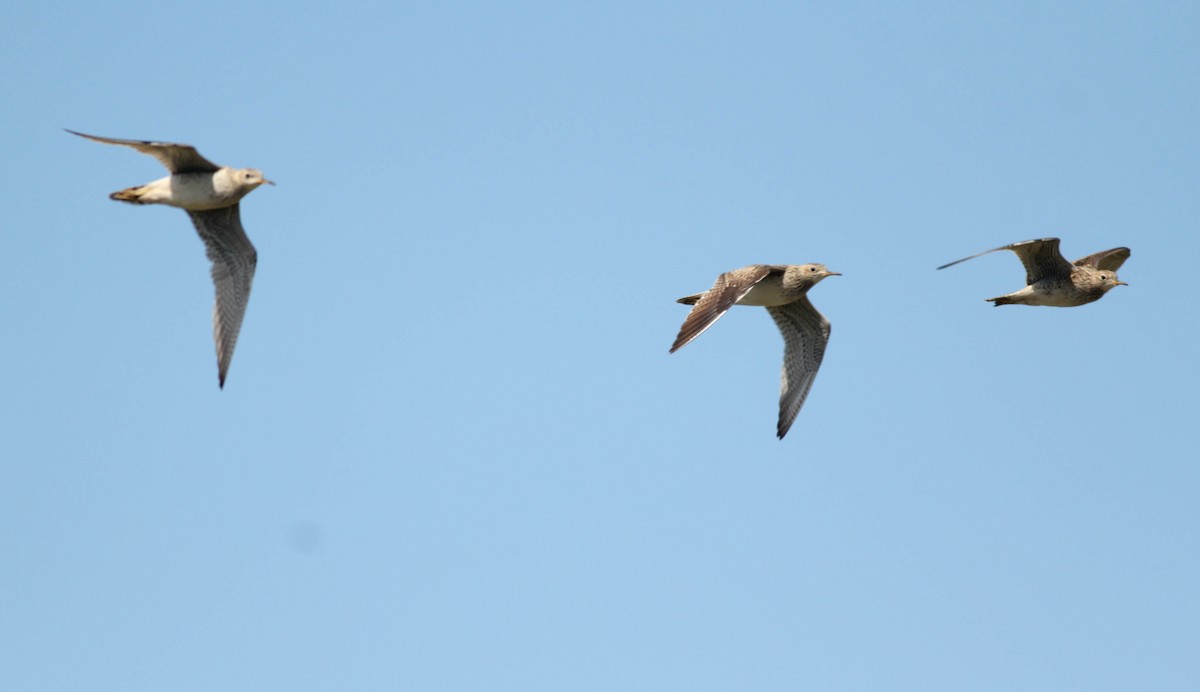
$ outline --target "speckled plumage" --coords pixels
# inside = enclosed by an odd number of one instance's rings
[[[223,388],[247,305],[256,266],[257,254],[240,221],[239,201],[246,195],[264,183],[274,185],[256,169],[236,169],[218,166],[203,157],[191,145],[100,137],[67,130],[73,134],[102,143],[126,146],[154,157],[167,168],[171,175],[153,182],[112,193],[109,198],[134,204],[163,204],[184,209],[189,215],[206,248],[216,292],[213,313],[214,334],[218,363],[219,386]]]
[[[674,353],[709,328],[735,304],[765,307],[781,332],[785,344],[777,435],[781,440],[791,427],[809,392],[821,363],[831,332],[830,323],[813,306],[805,294],[824,277],[840,275],[819,264],[800,265],[752,265],[721,274],[709,291],[681,298],[678,302],[694,306],[684,322],[669,352]]]

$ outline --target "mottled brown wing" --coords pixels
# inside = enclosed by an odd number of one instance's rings
[[[206,211],[188,211],[195,227],[205,244],[208,257],[212,263],[211,273],[215,287],[215,297],[213,317],[215,343],[218,361],[219,383],[222,389],[232,357],[248,302],[256,266],[257,255],[240,222],[239,204],[228,207]]]
[[[221,168],[201,156],[192,145],[103,137],[81,133],[67,129],[69,133],[98,142],[130,147],[142,153],[153,156],[173,174],[215,172]]]
[[[992,249],[951,262],[938,267],[939,270],[990,253],[1005,250],[1012,250],[1021,261],[1027,271],[1027,285],[1048,278],[1066,278],[1070,276],[1073,266],[1059,253],[1059,238],[1045,238],[1034,240],[1023,241]]]
[[[1100,270],[1116,272],[1131,255],[1131,250],[1127,247],[1119,247],[1095,253],[1075,261],[1073,265],[1080,266],[1089,266]]]
[[[772,271],[772,267],[765,265],[753,265],[721,274],[710,290],[702,294],[681,298],[678,302],[695,305],[684,322],[669,352],[674,353],[699,335],[713,324]]]
[[[1070,277],[1073,267],[1062,255],[1059,248],[1060,242],[1059,238],[1046,238],[1037,240],[1023,241],[1006,246],[1021,259],[1027,273],[1027,284],[1033,284],[1044,279],[1052,278],[1057,279],[1065,279]]]
[[[779,417],[777,427],[777,435],[781,440],[791,427],[807,397],[822,361],[831,332],[830,322],[814,308],[807,297],[803,296],[798,300],[784,306],[766,308],[778,326],[785,342],[785,349],[782,372]]]

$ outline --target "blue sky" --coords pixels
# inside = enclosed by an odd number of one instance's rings
[[[1010,690],[1195,689],[1200,683],[1200,474],[1194,449],[1197,311],[1188,283],[1197,259],[1200,11],[1194,3],[392,3],[324,6],[269,2],[169,5],[9,3],[0,18],[6,269],[0,279],[3,434],[0,438],[0,669],[12,690]],[[246,198],[241,215],[260,256],[254,291],[224,392],[217,388],[208,262],[181,211],[113,203],[107,193],[162,176],[152,158],[66,135],[62,130],[192,143],[216,163],[258,167],[279,184]],[[674,299],[708,288],[719,272],[753,263],[810,263],[841,271],[811,293],[834,333],[812,393],[786,440],[774,439],[782,342],[765,310],[739,307],[681,352],[666,353],[688,309]],[[1100,302],[1074,309],[991,308],[983,299],[1021,287],[1016,258],[1001,252],[937,273],[938,264],[1008,242],[1054,235],[1070,259],[1122,244],[1133,248],[1119,287]]]

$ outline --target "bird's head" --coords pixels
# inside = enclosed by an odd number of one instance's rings
[[[1110,290],[1117,286],[1127,286],[1128,284],[1122,281],[1118,280],[1116,273],[1112,271],[1102,270],[1098,272],[1098,274],[1101,284],[1101,288],[1106,291]]]
[[[817,263],[810,264],[795,265],[790,269],[799,279],[810,285],[814,285],[823,279],[830,276],[840,276],[841,274],[837,272],[830,271],[825,265]]]
[[[263,184],[275,185],[275,183],[266,179],[261,171],[257,169],[246,168],[248,169],[240,169],[236,174],[236,179],[241,186],[253,189]]]

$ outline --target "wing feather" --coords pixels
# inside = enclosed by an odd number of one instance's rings
[[[257,261],[257,253],[246,234],[240,220],[239,204],[213,210],[188,212],[198,233],[205,244],[207,256],[212,263],[211,275],[216,289],[213,315],[214,337],[218,361],[219,383],[222,388],[227,374],[248,302]]]
[[[831,331],[830,322],[816,310],[805,295],[798,300],[783,306],[766,308],[776,323],[783,337],[785,345],[781,382],[780,409],[776,435],[782,439],[791,427],[806,399],[822,362]]]
[[[1059,249],[1060,240],[1056,238],[1044,238],[1042,239],[1022,241],[984,251],[940,266],[936,269],[943,269],[986,254],[1004,250],[1011,250],[1018,256],[1027,272],[1027,285],[1048,278],[1068,279],[1074,266],[1062,256]]]
[[[76,132],[68,129],[69,133],[98,142],[130,147],[140,152],[154,157],[173,174],[215,172],[221,168],[201,156],[193,146],[184,144],[103,137]]]
[[[1128,247],[1119,247],[1095,253],[1079,259],[1074,262],[1074,266],[1089,266],[1104,271],[1117,271],[1124,262],[1130,257],[1131,251]]]
[[[669,352],[673,353],[694,339],[711,326],[756,285],[772,272],[772,267],[765,265],[753,265],[721,274],[710,290],[704,293],[680,299],[678,302],[695,305],[686,318]]]

